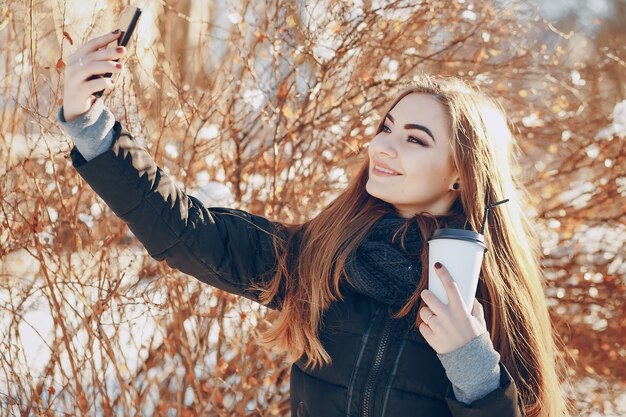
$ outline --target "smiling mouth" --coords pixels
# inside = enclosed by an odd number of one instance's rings
[[[374,164],[373,167],[373,171],[384,174],[396,176],[401,175],[403,175],[392,170],[387,169]]]

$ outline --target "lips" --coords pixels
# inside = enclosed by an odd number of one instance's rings
[[[374,161],[372,165],[372,169],[375,169],[375,165],[376,166],[392,171],[395,175],[403,175],[396,170],[386,164],[383,163],[379,161]]]

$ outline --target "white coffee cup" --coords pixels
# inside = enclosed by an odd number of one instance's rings
[[[470,230],[450,228],[443,228],[435,231],[428,243],[429,247],[429,260],[428,289],[436,295],[444,304],[448,304],[448,298],[444,287],[434,267],[435,262],[439,262],[444,265],[459,288],[467,312],[471,313],[477,288],[484,253],[487,249],[482,234]]]

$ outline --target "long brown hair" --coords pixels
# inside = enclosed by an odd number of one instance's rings
[[[451,162],[458,171],[462,186],[450,212],[443,217],[420,212],[406,222],[417,221],[424,240],[428,239],[436,228],[462,216],[473,230],[480,230],[485,205],[507,198],[511,201],[492,210],[484,234],[489,246],[484,258],[476,297],[483,306],[488,330],[494,346],[517,385],[525,416],[555,417],[566,415],[568,406],[559,389],[559,379],[565,377],[563,361],[558,354],[557,339],[544,298],[544,283],[539,263],[541,252],[533,227],[523,209],[527,201],[526,189],[511,174],[511,160],[519,152],[502,106],[491,98],[458,79],[424,76],[403,91],[390,103],[378,126],[379,133],[385,116],[404,96],[413,93],[426,93],[438,99],[447,110],[451,123]],[[394,207],[368,194],[365,187],[370,169],[367,157],[345,190],[314,218],[302,224],[280,224],[281,234],[273,239],[278,263],[266,288],[258,288],[263,303],[268,303],[279,291],[283,294],[281,304],[269,328],[260,333],[260,344],[288,353],[290,362],[296,361],[305,353],[308,367],[332,363],[318,337],[321,316],[331,303],[343,299],[338,286],[342,279],[350,279],[343,269],[348,255],[355,250],[374,223]],[[427,287],[427,268],[422,268],[421,279],[411,298],[394,316],[398,318],[419,310],[421,301],[420,292]],[[427,264],[428,244],[422,252],[422,266]],[[416,332],[421,320],[417,314],[415,325]]]

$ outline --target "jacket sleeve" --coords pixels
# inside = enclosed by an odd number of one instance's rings
[[[259,303],[258,293],[249,289],[251,283],[271,277],[276,263],[271,235],[279,230],[277,223],[242,210],[219,207],[205,207],[198,199],[183,192],[168,174],[161,170],[146,150],[121,128],[121,124],[116,120],[113,129],[113,141],[109,149],[87,161],[74,145],[69,154],[73,165],[79,174],[118,217],[122,219],[145,248],[150,256],[159,261],[165,260],[168,265],[205,283],[230,293],[240,295]],[[274,309],[279,308],[280,293],[266,307]]]
[[[494,349],[488,330],[484,332],[456,350],[442,354],[436,354],[444,367],[446,374],[452,385],[456,400],[469,404],[475,400],[483,397],[497,388],[500,383],[500,354]]]
[[[500,382],[498,388],[483,397],[476,400],[470,404],[466,404],[457,400],[454,395],[453,389],[450,383],[447,389],[446,398],[452,417],[488,417],[492,416],[505,417],[523,417],[521,406],[518,401],[518,394],[516,385],[507,369],[502,362],[499,362],[500,370]]]

